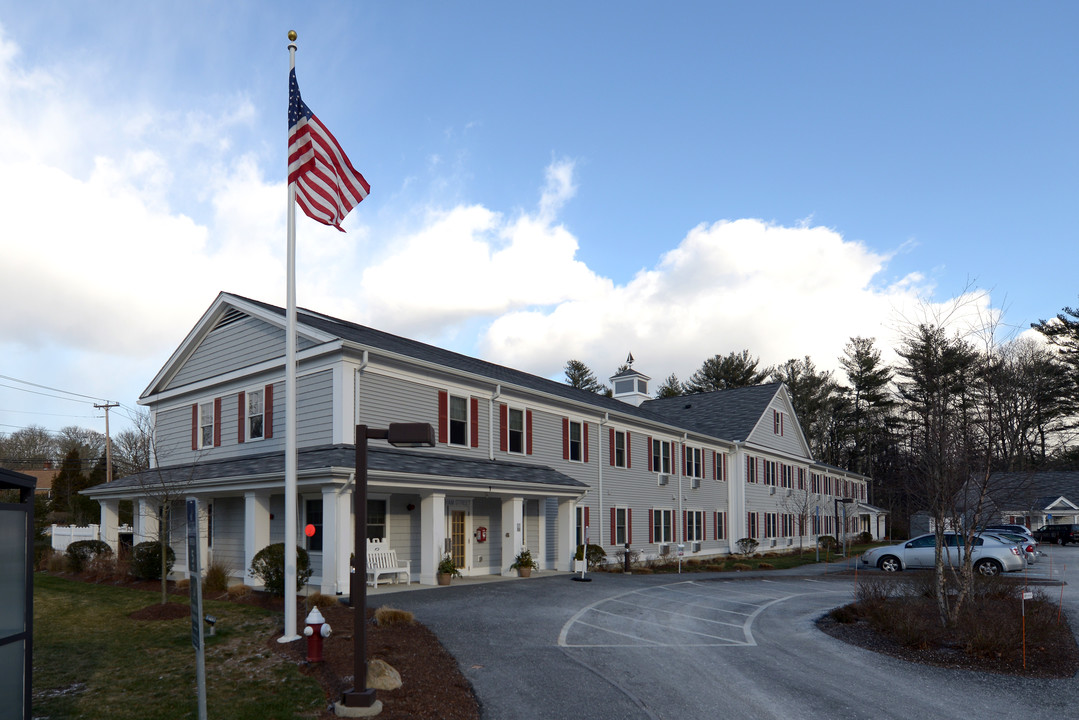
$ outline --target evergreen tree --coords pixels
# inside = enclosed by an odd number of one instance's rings
[[[733,352],[724,357],[717,355],[705,360],[700,368],[691,377],[683,388],[686,394],[707,392],[752,386],[762,384],[774,370],[770,367],[758,371],[759,358],[751,357],[748,348],[739,353]]]
[[[592,370],[582,362],[575,359],[570,359],[566,364],[564,369],[565,375],[565,382],[573,387],[599,394],[610,394],[609,389],[597,380]]]
[[[678,379],[675,373],[671,373],[657,389],[655,395],[656,399],[675,397],[683,395],[684,391],[682,383]]]
[[[844,355],[839,361],[846,374],[848,384],[847,393],[850,405],[849,423],[853,446],[850,453],[851,458],[850,467],[857,472],[873,476],[875,451],[884,445],[889,420],[895,404],[890,388],[893,376],[893,370],[882,362],[880,351],[875,347],[875,338],[852,337],[844,349]]]

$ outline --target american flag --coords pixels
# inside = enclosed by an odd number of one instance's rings
[[[341,224],[347,214],[368,195],[370,186],[359,172],[355,170],[337,140],[312,112],[301,98],[294,68],[289,75],[289,153],[288,184],[296,184],[296,201],[307,215],[317,221],[344,231]]]

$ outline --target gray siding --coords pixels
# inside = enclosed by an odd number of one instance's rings
[[[207,379],[238,369],[283,356],[284,352],[284,330],[250,316],[209,333],[195,350],[168,384],[167,390]],[[314,343],[300,336],[297,345],[300,350],[310,346]]]
[[[158,462],[162,465],[173,465],[196,461],[232,457],[248,453],[282,452],[284,448],[285,436],[285,399],[283,382],[273,382],[273,437],[240,443],[238,439],[238,431],[241,420],[238,402],[238,392],[263,387],[261,383],[239,383],[216,394],[205,396],[157,412],[156,443]],[[297,441],[299,448],[333,443],[333,412],[334,398],[332,369],[327,369],[314,373],[302,375],[297,380]],[[191,451],[192,405],[212,400],[221,397],[221,444],[217,447],[205,447],[197,451]]]
[[[213,500],[213,557],[214,561],[227,567],[233,577],[242,577],[245,571],[244,552],[244,498],[231,497]]]

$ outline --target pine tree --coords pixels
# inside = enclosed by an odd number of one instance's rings
[[[753,386],[763,383],[774,370],[770,367],[758,371],[759,358],[751,357],[748,349],[744,349],[741,353],[732,352],[723,357],[718,354],[704,361],[700,369],[696,370],[684,387],[686,394],[699,393]]]
[[[564,369],[565,375],[565,382],[573,387],[599,394],[610,394],[609,389],[597,380],[592,370],[582,362],[575,359],[570,359],[566,364]]]

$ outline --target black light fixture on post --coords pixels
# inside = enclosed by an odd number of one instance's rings
[[[366,425],[356,425],[356,471],[353,508],[355,521],[354,550],[350,582],[350,599],[354,612],[354,679],[353,688],[345,691],[336,711],[339,716],[374,716],[380,711],[375,689],[366,687],[367,669],[366,644],[366,576],[367,568],[366,545],[367,523],[368,440],[377,439],[386,440],[396,447],[431,447],[435,445],[434,429],[429,423],[390,423],[388,428],[371,428]],[[354,713],[348,709],[365,709]]]
[[[836,523],[836,538],[838,549],[842,551],[838,553],[841,557],[846,555],[845,543],[839,543],[839,537],[840,533],[839,512],[838,507],[841,503],[845,505],[853,502],[853,500],[849,498],[835,498],[834,502]],[[846,507],[844,507],[844,519],[846,519]],[[846,536],[846,532],[844,529],[844,539]]]

